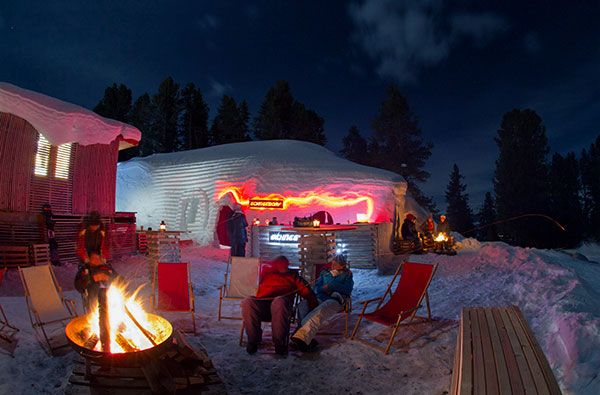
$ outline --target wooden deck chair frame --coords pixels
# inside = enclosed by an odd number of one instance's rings
[[[55,350],[68,345],[68,343],[53,348],[45,329],[46,325],[63,322],[68,319],[72,319],[78,316],[75,307],[76,302],[64,298],[61,288],[57,281],[51,265],[43,265],[22,268],[18,268],[24,290],[30,321],[34,329],[40,328],[44,337],[50,349],[51,353]],[[47,285],[45,289],[36,284],[35,288],[30,288],[32,277],[28,281],[29,272],[33,273],[37,271],[40,275],[45,274],[45,269],[49,273],[51,285]],[[43,307],[53,307],[59,310],[57,302],[64,307],[64,317],[62,314],[51,317],[47,317],[47,311],[43,311],[36,303],[41,303],[43,299]],[[63,311],[55,311],[54,313],[62,312]],[[49,305],[54,302],[54,306]]]
[[[152,286],[152,310],[155,311],[180,312],[190,312],[192,317],[193,329],[194,336],[196,334],[195,311],[195,298],[193,292],[193,284],[191,278],[191,273],[190,262],[179,263],[156,262],[154,266],[154,270]],[[187,264],[187,276],[189,303],[189,309],[165,309],[159,307],[160,300],[159,299],[159,290],[158,281],[160,281],[158,277],[158,265],[182,265]]]
[[[242,317],[226,316],[222,314],[222,301],[236,301],[241,304],[245,297],[255,295],[258,283],[261,260],[259,257],[230,257],[227,263],[226,271],[224,275],[224,283],[217,288],[220,292],[219,297],[218,320],[225,319],[242,320]],[[247,283],[240,287],[235,284],[231,284],[240,276],[234,268],[245,263],[247,271],[240,274],[243,278],[245,272]]]
[[[0,304],[0,312],[2,316],[0,319],[0,337],[8,342],[12,342],[15,335],[19,330],[18,328],[9,323],[4,311]],[[0,285],[7,269],[5,266],[4,268],[0,270]]]
[[[437,268],[437,264],[432,265],[406,262],[402,262],[396,271],[383,296],[382,297],[370,299],[359,303],[359,304],[363,304],[363,308],[355,327],[351,336],[351,340],[356,340],[380,350],[387,354],[396,335],[397,331],[400,326],[410,325],[415,318],[422,320],[432,320],[429,300],[427,290],[429,286]],[[407,263],[413,265],[424,265],[433,266],[430,276],[421,294],[415,307],[405,311],[399,311],[396,323],[389,325],[392,329],[392,333],[386,347],[382,347],[376,344],[360,338],[356,336],[360,324],[363,318],[370,319],[364,316],[368,304],[375,301],[379,301],[374,311],[379,310],[388,294],[392,297],[392,293],[391,289],[398,275],[400,274]],[[428,318],[416,316],[417,310],[423,306],[421,304],[424,296],[426,302]],[[401,324],[403,316],[410,313],[407,323]],[[384,325],[388,325],[378,322],[376,322]]]

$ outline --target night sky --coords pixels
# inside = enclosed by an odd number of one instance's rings
[[[153,94],[168,75],[182,86],[191,81],[200,87],[214,117],[223,93],[247,102],[254,117],[268,89],[281,79],[289,81],[294,97],[325,119],[326,147],[337,153],[350,126],[356,124],[364,137],[370,136],[370,122],[377,112],[387,85],[396,82],[419,119],[424,138],[436,145],[426,167],[433,175],[421,188],[445,210],[444,194],[452,166],[455,162],[463,173],[473,209],[477,212],[486,191],[492,191],[492,177],[498,152],[493,140],[504,113],[514,108],[532,108],[542,117],[552,152],[580,152],[600,134],[600,1],[463,1],[419,0],[307,1],[82,1],[28,1],[0,0],[0,80],[92,109],[103,96],[105,88],[116,82],[132,89],[134,99],[145,92]]]

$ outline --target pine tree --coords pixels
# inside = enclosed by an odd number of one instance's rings
[[[211,141],[213,145],[247,141],[250,141],[248,126],[249,115],[245,100],[238,106],[235,100],[231,96],[224,95],[221,100],[221,104],[210,128]]]
[[[171,77],[167,77],[160,85],[157,93],[152,98],[152,103],[155,110],[152,125],[153,132],[155,133],[158,141],[158,150],[163,153],[176,151],[181,147],[181,143],[179,124],[179,119],[181,110],[181,106],[179,88],[179,84],[176,84]]]
[[[138,154],[141,156],[147,156],[156,152],[158,152],[158,143],[156,137],[153,132],[152,125],[152,119],[154,112],[150,97],[146,92],[135,101],[129,114],[129,123],[137,128],[143,133],[138,148]]]
[[[117,85],[115,82],[111,87],[107,87],[105,90],[103,99],[94,107],[93,111],[98,114],[104,117],[120,121],[126,123],[129,121],[128,117],[132,104],[132,92],[123,84]]]
[[[552,245],[555,247],[575,247],[578,242],[582,240],[582,226],[585,222],[580,201],[580,187],[578,162],[574,153],[570,152],[564,157],[557,153],[553,154],[550,170],[550,210],[551,216],[565,227],[565,232],[553,226],[550,235],[552,239]]]
[[[283,80],[277,82],[275,86],[269,89],[257,115],[254,120],[254,136],[259,140],[282,139],[292,139],[310,142],[323,145],[327,142],[324,132],[324,119],[319,116],[314,110],[307,109],[306,106],[293,98],[289,84]]]
[[[282,80],[277,82],[275,86],[269,89],[256,117],[254,120],[254,136],[259,140],[282,139],[293,138],[291,129],[294,100],[288,83]]]
[[[491,225],[496,221],[496,214],[495,205],[492,196],[490,192],[486,192],[483,204],[480,211],[477,216],[478,217],[479,225],[482,228],[478,230],[478,239],[484,241],[494,241],[498,239],[496,227],[495,225]]]
[[[600,136],[598,136],[595,142],[590,145],[589,150],[583,150],[580,162],[581,170],[581,177],[584,206],[584,212],[588,214],[587,220],[589,225],[586,236],[590,236],[600,241]]]
[[[417,182],[425,182],[431,175],[423,169],[427,160],[430,156],[433,143],[423,141],[421,130],[418,126],[418,119],[410,109],[407,99],[401,94],[396,86],[392,85],[386,89],[387,97],[381,104],[379,112],[372,121],[371,125],[374,135],[369,145],[369,157],[374,166],[382,168],[398,173],[406,179],[409,191],[418,202],[433,212],[437,211],[431,199],[424,196],[417,185]]]
[[[327,140],[324,134],[324,119],[319,116],[315,111],[306,108],[302,103],[295,101],[293,108],[291,132],[291,138],[302,141],[310,142],[324,146]]]
[[[445,194],[447,205],[447,217],[452,230],[465,234],[462,232],[472,231],[474,227],[473,222],[473,215],[468,202],[468,194],[465,193],[467,186],[461,183],[462,175],[460,174],[458,166],[454,164],[447,187]]]
[[[200,88],[197,89],[193,83],[188,83],[181,92],[182,108],[183,110],[181,118],[181,123],[183,138],[182,148],[185,150],[190,150],[209,146],[209,137],[208,125],[209,109],[204,100]]]
[[[499,157],[496,162],[496,167],[493,180],[497,213],[499,219],[505,219],[531,213],[548,215],[549,194],[548,167],[546,156],[549,151],[544,127],[541,118],[531,109],[522,110],[514,109],[503,116],[498,136],[494,139],[499,149]],[[544,232],[539,232],[546,223],[539,223],[544,220],[539,217],[527,217],[502,223],[499,227],[500,237],[508,242],[523,246],[545,247],[550,243]]]
[[[363,164],[367,164],[368,160],[367,153],[367,142],[360,134],[358,127],[353,124],[348,131],[348,134],[342,139],[343,147],[340,151],[341,156],[347,159],[356,163]]]

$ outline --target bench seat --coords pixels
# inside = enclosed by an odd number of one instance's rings
[[[464,307],[462,313],[455,357],[451,390],[451,394],[499,394],[561,394],[557,381],[545,356],[525,318],[517,306],[504,306],[500,307]]]

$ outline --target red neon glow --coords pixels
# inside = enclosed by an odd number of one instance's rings
[[[358,204],[365,202],[367,206],[367,211],[366,216],[368,221],[374,210],[373,198],[366,196],[361,196],[354,192],[349,192],[344,196],[334,196],[326,192],[307,191],[301,194],[304,196],[292,197],[286,197],[279,194],[271,194],[265,197],[254,197],[251,199],[242,198],[243,194],[239,188],[231,187],[225,189],[218,195],[217,200],[221,199],[226,193],[231,193],[237,203],[244,206],[248,206],[251,200],[271,200],[275,201],[279,200],[283,201],[283,205],[282,209],[286,209],[291,205],[302,207],[307,207],[316,204],[320,204],[324,206],[336,207],[349,206]],[[271,209],[265,207],[248,207],[253,209],[262,210]]]

